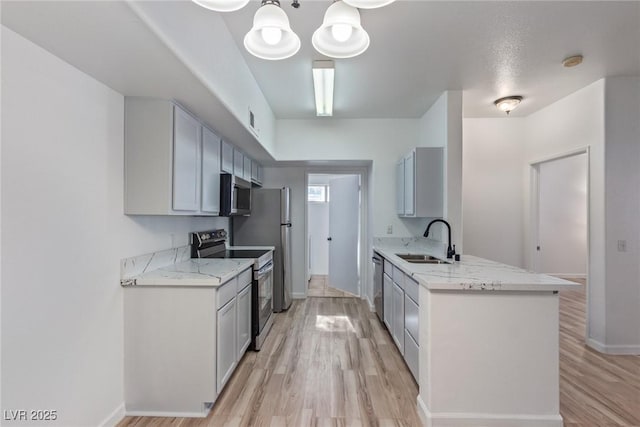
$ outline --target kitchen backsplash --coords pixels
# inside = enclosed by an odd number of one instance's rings
[[[124,259],[121,260],[121,279],[126,280],[146,272],[151,271],[170,265],[185,261],[191,258],[189,245],[178,247]]]

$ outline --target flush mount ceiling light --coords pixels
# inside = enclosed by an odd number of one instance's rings
[[[362,28],[360,21],[360,15],[357,9],[340,0],[333,3],[326,11],[322,25],[315,31],[312,37],[312,43],[314,47],[319,53],[334,58],[347,58],[354,57],[361,54],[368,48],[370,41],[369,36],[366,31]]]
[[[583,59],[583,55],[575,55],[565,58],[562,62],[563,66],[567,68],[575,67],[576,66],[582,63]]]
[[[353,7],[363,9],[370,9],[379,8],[387,5],[394,2],[396,0],[344,0],[345,2]]]
[[[332,116],[333,104],[334,80],[335,71],[334,66],[334,61],[328,60],[323,60],[321,61],[313,61],[312,71],[313,75],[314,92],[315,96],[316,112],[317,116]]]
[[[507,115],[519,105],[524,98],[521,96],[507,96],[509,97],[504,97],[494,101],[494,103],[498,109],[505,112]]]
[[[261,59],[274,60],[286,59],[297,53],[300,48],[300,38],[291,30],[287,15],[280,7],[279,0],[263,0],[261,6],[255,14],[252,28],[246,35],[244,39],[244,45],[248,52]]]
[[[207,9],[219,12],[229,12],[236,11],[242,8],[247,4],[248,4],[249,0],[193,0],[193,2]]]

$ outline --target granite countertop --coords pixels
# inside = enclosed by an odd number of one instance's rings
[[[421,238],[376,238],[373,245],[373,249],[405,273],[411,276],[423,286],[431,290],[466,290],[481,291],[485,290],[518,291],[556,291],[570,289],[580,285],[576,283],[543,274],[534,273],[520,268],[469,255],[463,254],[460,261],[451,260],[451,264],[426,264],[410,263],[400,258],[395,254],[426,254],[445,260],[443,247],[440,243]]]
[[[135,286],[204,286],[215,287],[220,285],[231,279],[246,269],[252,267],[254,259],[190,259],[175,264],[159,268],[155,270],[143,273],[132,278],[135,282]]]

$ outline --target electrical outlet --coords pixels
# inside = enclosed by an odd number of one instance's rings
[[[618,240],[617,242],[617,246],[618,252],[626,252],[627,250],[627,244],[626,240]]]
[[[387,228],[387,234],[391,235],[392,233],[393,235],[393,227],[392,225],[388,225]]]

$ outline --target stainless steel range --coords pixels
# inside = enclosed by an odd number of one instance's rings
[[[191,258],[230,258],[253,259],[252,308],[252,341],[251,348],[256,351],[260,349],[272,325],[273,317],[273,251],[268,249],[235,247],[227,248],[226,244],[227,232],[222,229],[191,233]]]

